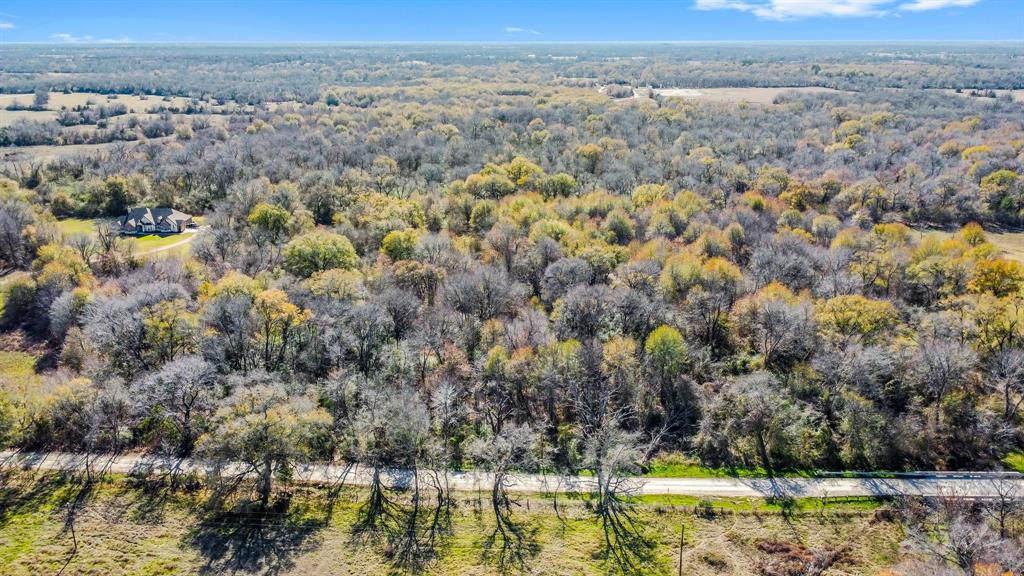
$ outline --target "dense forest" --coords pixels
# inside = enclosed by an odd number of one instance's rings
[[[509,517],[503,476],[516,470],[593,474],[601,479],[601,517],[621,540],[632,534],[619,515],[622,480],[671,454],[712,467],[780,473],[809,470],[996,469],[1024,444],[1024,267],[992,241],[1024,221],[1024,103],[1000,91],[1022,88],[1022,50],[1016,45],[830,47],[661,46],[103,47],[0,47],[0,89],[43,111],[55,93],[186,97],[189,103],[139,115],[113,100],[61,111],[55,120],[19,119],[0,127],[0,261],[4,267],[2,329],[6,347],[39,352],[32,378],[0,377],[0,443],[10,448],[105,452],[138,449],[245,465],[242,485],[266,505],[275,482],[303,461],[353,461],[369,468],[495,471],[494,510]],[[186,251],[141,256],[108,223],[133,206],[169,206],[203,218]],[[822,92],[783,91],[769,104],[671,97],[657,88],[798,87],[833,88]],[[361,528],[375,534],[401,515],[384,481],[373,485]],[[60,222],[69,218],[96,220],[93,231],[67,234]],[[97,148],[50,155],[76,143]]]

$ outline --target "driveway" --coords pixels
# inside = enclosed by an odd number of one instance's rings
[[[155,248],[142,252],[137,253],[138,256],[143,256],[177,248],[191,242],[196,238],[199,231],[205,229],[206,225],[201,227],[188,229],[181,233],[184,237],[182,240],[168,245]]]

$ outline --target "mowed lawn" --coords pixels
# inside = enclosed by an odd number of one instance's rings
[[[141,255],[175,244],[184,242],[179,248],[158,252],[163,255],[187,255],[189,241],[194,238],[194,233],[163,235],[153,234],[136,237],[126,237],[127,241],[132,245],[136,254]],[[57,221],[57,227],[66,237],[78,234],[94,234],[97,224],[109,224],[114,220],[101,218],[93,219],[69,218]]]
[[[188,240],[192,237],[192,233],[181,233],[183,234],[161,235],[156,234],[127,238],[135,247],[137,253],[142,253],[179,243]]]
[[[91,234],[95,233],[97,223],[109,222],[109,220],[103,219],[94,219],[68,218],[57,221],[57,226],[60,231],[65,237],[77,234]]]

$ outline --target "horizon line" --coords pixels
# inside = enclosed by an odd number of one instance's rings
[[[755,40],[479,40],[276,40],[272,41],[252,40],[153,40],[68,42],[64,41],[0,41],[0,47],[15,45],[94,47],[103,46],[174,45],[206,45],[211,44],[249,46],[337,45],[504,45],[527,46],[591,44],[596,45],[663,45],[667,44],[688,45],[717,44],[877,44],[884,43],[917,44],[1020,44],[1024,47],[1024,39],[866,39],[862,40],[848,39],[759,39]]]

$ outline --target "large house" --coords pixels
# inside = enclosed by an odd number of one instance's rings
[[[195,226],[192,216],[171,208],[156,208],[138,207],[129,210],[119,221],[119,229],[122,234],[176,233],[182,233],[186,228]]]

